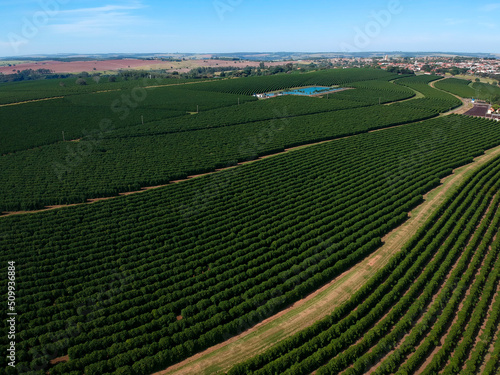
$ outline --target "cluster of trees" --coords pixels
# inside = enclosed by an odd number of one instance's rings
[[[223,66],[217,67],[201,67],[195,68],[186,73],[179,74],[181,77],[194,79],[201,78],[214,78],[218,72],[221,78],[232,77],[232,78],[241,77],[266,76],[282,73],[288,73],[295,70],[293,63],[289,63],[282,65],[266,66],[264,62],[261,62],[258,67],[247,66],[243,68],[239,67]]]
[[[457,75],[467,74],[468,70],[468,68],[453,67],[447,68],[442,67],[438,65],[432,65],[426,64],[422,66],[422,70],[425,72],[434,72],[438,74],[444,74],[448,73],[454,76]]]
[[[414,74],[414,71],[410,69],[406,68],[402,68],[397,66],[390,66],[386,68],[386,71],[392,73],[407,75],[410,75]]]
[[[229,370],[230,375],[258,373],[263,374],[285,373],[308,374],[316,370],[318,374],[340,373],[352,364],[347,373],[364,373],[378,363],[376,374],[389,374],[401,369],[411,373],[426,359],[457,312],[459,318],[453,325],[445,344],[424,371],[435,373],[444,368],[447,373],[462,368],[475,341],[479,327],[484,323],[498,280],[494,265],[499,249],[499,240],[492,240],[499,223],[498,209],[500,200],[498,196],[492,201],[493,195],[498,191],[500,184],[492,177],[500,172],[500,161],[497,159],[469,178],[431,217],[395,258],[347,302],[334,311],[330,316],[286,340],[262,354]],[[498,321],[500,313],[493,313],[486,322],[489,331],[488,338],[473,354],[475,368],[481,363],[493,338],[492,328]],[[412,353],[417,346],[419,350],[402,366],[406,356]],[[431,305],[418,324],[416,324],[427,305]],[[446,278],[458,258],[459,260],[450,277]],[[472,282],[471,293],[465,298],[465,293]],[[495,368],[493,357],[489,363],[491,370]],[[465,304],[459,313],[457,309],[460,302]],[[406,335],[405,339],[395,350],[395,346]],[[444,283],[445,285],[438,295],[434,296]],[[493,243],[493,249],[488,253],[487,248]],[[452,354],[450,365],[444,367]],[[487,254],[484,266],[479,266]],[[418,345],[424,337],[424,345]]]
[[[329,95],[327,100],[320,100],[299,96],[287,95],[271,100],[248,102],[243,106],[233,106],[207,111],[202,110],[194,116],[171,119],[167,122],[157,122],[141,126],[130,127],[114,132],[114,136],[118,137],[154,135],[213,128],[252,123],[259,121],[277,121],[301,116],[332,112],[361,107],[367,107],[389,102],[407,99],[415,95],[410,89],[383,81],[367,81],[350,84],[357,90],[348,90]],[[433,110],[427,111],[424,105],[418,106],[413,102],[407,103],[399,103],[392,109],[384,108],[392,115],[400,117],[390,110],[397,108],[405,108],[409,118],[413,118],[416,114],[413,109],[418,107],[422,120],[430,114],[438,114]],[[375,110],[377,117],[382,109],[369,109],[367,115],[374,114]],[[384,122],[378,123],[371,122],[372,126],[384,126]],[[365,121],[365,115],[360,111],[358,115]],[[333,116],[341,116],[340,112]],[[317,118],[322,121],[325,117]]]
[[[476,82],[472,84],[472,88],[476,91],[476,97],[487,101],[494,104],[500,104],[500,88],[498,85],[487,83]]]
[[[0,223],[5,250],[0,257],[19,261],[19,294],[16,301],[30,324],[20,328],[18,345],[23,366],[34,368],[57,355],[69,354],[71,360],[49,369],[52,374],[82,373],[93,374],[109,372],[147,374],[165,367],[246,329],[306,295],[364,258],[381,244],[380,238],[406,219],[407,212],[422,201],[422,195],[439,184],[440,179],[493,144],[500,144],[500,137],[493,121],[455,116],[451,119],[440,118],[412,126],[402,127],[320,145],[293,154],[246,166],[243,174],[239,169],[150,192],[108,202],[41,214],[36,222],[25,216],[5,218]],[[394,288],[394,282],[369,286],[385,288],[368,302],[373,307]],[[363,334],[367,329],[341,323],[351,334]],[[116,275],[133,275],[133,279],[121,282]],[[462,122],[460,132],[455,131],[453,118]],[[371,326],[361,314],[353,320]],[[48,348],[55,350],[38,358],[32,353],[43,353]],[[387,304],[375,309],[381,315],[387,310]],[[337,340],[328,350],[339,351]],[[396,302],[395,294],[381,300]],[[409,272],[403,269],[396,281]],[[369,311],[358,307],[355,314]],[[390,276],[392,270],[385,273],[381,280]],[[410,150],[412,159],[404,160]],[[406,267],[417,263],[413,259]],[[436,131],[443,138],[435,138]]]
[[[90,77],[93,72],[83,72],[75,74],[58,74],[48,69],[34,69],[18,70],[14,69],[11,74],[0,74],[0,83],[10,82],[39,80],[50,79],[63,79],[71,77],[76,79],[81,78]],[[115,75],[103,75],[100,73],[93,73],[114,80],[118,77],[123,80],[139,80],[150,76],[155,79],[170,79],[174,78],[178,79],[182,78],[186,79],[195,78],[207,78],[208,74],[195,74],[194,70],[189,73],[180,75],[176,72],[157,71],[146,71],[134,70],[130,71],[126,70],[121,70]],[[199,68],[202,69],[209,69],[205,72],[209,72],[210,68]],[[226,70],[231,70],[231,68],[226,68]]]
[[[13,69],[14,73],[8,74],[0,74],[0,83],[13,82],[28,81],[44,79],[61,79],[66,78],[72,76],[69,74],[56,74],[52,71],[48,69],[37,69],[35,70],[31,69],[19,70]]]
[[[356,90],[348,90],[339,92],[328,96],[329,98],[334,100],[343,99],[355,100],[361,102],[369,103],[373,105],[386,103],[408,99],[415,96],[415,92],[411,89],[383,80],[372,80],[368,81],[356,82],[346,85]]]

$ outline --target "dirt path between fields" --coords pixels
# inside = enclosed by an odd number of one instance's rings
[[[478,372],[476,373],[480,374],[484,373],[485,368],[488,362],[490,361],[495,348],[496,343],[500,340],[500,325],[497,325],[497,329],[494,333],[485,355],[481,364]],[[497,291],[495,296],[494,299],[495,301],[500,298],[500,282],[497,287]],[[492,300],[492,306],[494,302]]]
[[[422,322],[426,315],[434,304],[436,300],[440,295],[458,264],[462,258],[463,254],[462,252],[454,262],[448,270],[446,275],[443,279],[439,288],[433,295],[431,300],[424,306],[422,306],[423,311],[420,314],[419,318],[413,323],[413,327],[417,327]],[[413,330],[411,328],[397,343],[397,345],[391,350],[386,353],[383,357],[379,359],[377,363],[372,366],[365,374],[369,375],[375,372],[384,362],[388,357],[392,356],[394,352],[398,350],[403,343],[407,340]],[[490,203],[490,207],[486,210],[479,224],[477,225],[476,230],[477,230],[486,217],[486,213],[491,207],[492,203]],[[418,346],[420,346],[425,337],[428,335],[428,332],[420,338]],[[409,353],[404,355],[404,362],[406,362],[408,358],[413,353]],[[435,253],[429,263],[434,262],[437,253]],[[472,238],[472,236],[468,243],[469,244]],[[447,239],[442,242],[444,243]],[[370,347],[370,352],[372,349]]]
[[[463,104],[460,106],[447,112],[441,114],[441,116],[445,116],[451,114],[463,114],[465,113],[473,107],[473,105],[470,99],[465,99],[459,96],[435,87],[435,83],[444,80],[448,78],[443,78],[438,80],[430,82],[430,86],[435,89],[454,96],[455,97],[462,101]]]
[[[427,355],[424,361],[415,369],[414,374],[417,375],[424,373],[429,365],[433,360],[436,355],[441,349],[448,337],[451,331],[459,318],[459,313],[462,309],[465,302],[478,278],[478,276],[483,268],[485,261],[491,249],[491,245],[484,255],[480,266],[478,266],[466,288],[456,310],[452,314],[453,319],[449,322],[447,322],[447,326],[444,331],[439,335],[439,344],[434,347]],[[469,247],[474,237],[477,236],[477,231],[484,221],[488,213],[492,210],[497,211],[497,207],[493,207],[494,198],[492,198],[489,205],[485,211],[483,216],[466,244],[465,248]],[[413,348],[414,350],[406,356],[406,360],[401,363],[406,363],[425,342],[431,333],[433,327],[431,326],[427,332],[421,336],[417,345]],[[446,276],[445,280],[439,290],[435,297],[439,297],[439,295],[446,285],[450,283],[450,278],[460,260],[464,254],[462,251],[462,253],[452,269]],[[440,372],[449,364],[450,357],[442,366]],[[462,341],[463,336],[460,336],[459,340],[453,349],[452,353],[456,350],[456,346]],[[462,335],[465,331],[470,321],[470,320],[466,322],[466,326],[462,328]],[[452,293],[455,294],[457,290],[453,289]],[[473,258],[474,254],[471,254],[471,261]],[[481,244],[477,243],[476,249]],[[438,319],[440,314],[435,317]],[[432,303],[434,305],[434,297]]]
[[[430,216],[436,208],[440,206],[451,192],[460,184],[467,175],[494,158],[500,155],[500,145],[477,158],[472,163],[456,169],[453,174],[444,179],[441,185],[426,195],[424,203],[412,211],[409,220],[383,238],[384,245],[364,260],[335,279],[331,282],[285,310],[269,318],[243,333],[193,356],[178,364],[156,373],[154,375],[175,374],[214,374],[226,371],[236,364],[259,354],[278,342],[309,326],[328,315],[338,306],[344,302],[381,268],[396,254],[407,241]]]
[[[12,106],[17,105],[29,103],[45,101],[58,99],[65,98],[62,96],[57,96],[59,97],[54,97],[39,99],[30,100],[19,102],[3,104],[0,104],[0,107]]]

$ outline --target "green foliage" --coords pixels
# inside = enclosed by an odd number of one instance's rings
[[[449,94],[431,87],[428,83],[443,78],[439,76],[425,75],[410,77],[396,80],[396,83],[413,89],[423,94],[427,100],[428,103],[432,103],[432,106],[437,109],[442,113],[446,112],[461,105],[463,103],[459,99]]]
[[[453,78],[449,78],[435,83],[435,87],[459,96],[463,98],[472,98],[476,97],[477,93],[478,92],[469,86],[470,82],[466,80]]]
[[[70,354],[70,362],[53,366],[51,373],[103,373],[112,372],[146,374],[156,371],[245,330],[304,296],[351,267],[380,246],[382,237],[405,220],[409,211],[422,201],[422,197],[453,169],[468,162],[485,149],[500,144],[496,122],[460,116],[452,116],[322,144],[184,183],[119,199],[44,213],[3,218],[0,222],[2,261],[16,259],[18,276],[16,307],[30,325],[20,325],[18,347],[31,357],[22,364],[35,366],[41,359],[36,355],[53,342],[64,341],[55,355]],[[396,303],[401,292],[393,286],[402,278],[408,287],[414,283],[410,275],[417,275],[432,256],[432,251],[416,261],[423,250],[420,244],[417,250],[406,249],[391,264],[392,268],[383,272],[340,313],[329,318],[328,325],[353,311],[352,323],[340,323],[348,330],[347,339],[355,341],[387,311],[387,303]],[[343,328],[320,338],[335,353],[349,342],[339,336]],[[474,203],[464,202],[480,219],[483,214]],[[388,283],[384,281],[403,259],[404,264]],[[362,316],[380,302],[380,306],[368,321]],[[282,357],[283,365],[296,363],[298,356]],[[464,222],[474,231],[477,223],[464,217]],[[491,185],[499,183],[497,178],[484,178]],[[381,291],[368,300],[369,291],[377,289]],[[365,300],[370,308],[356,307]],[[405,310],[403,306],[394,310],[398,315]],[[404,303],[415,301],[412,294]],[[319,350],[319,343],[308,349]],[[421,293],[422,284],[415,287]],[[4,282],[1,293],[6,294]]]
[[[299,333],[281,342],[264,353],[231,369],[229,375],[259,373],[308,374],[315,371],[319,374],[339,373],[345,370],[349,374],[365,373],[378,363],[376,374],[413,373],[426,359],[453,320],[451,333],[433,359],[424,369],[424,373],[436,373],[444,368],[446,373],[462,366],[485,318],[497,285],[499,260],[495,260],[500,249],[500,240],[492,241],[500,223],[499,207],[500,197],[496,195],[499,189],[500,158],[497,158],[472,176],[437,210],[399,253],[347,302],[339,307],[328,317]],[[486,324],[487,346],[491,341],[500,314],[493,309]],[[480,363],[487,351],[482,349],[475,358],[474,363]],[[462,300],[463,304],[456,321],[452,318]],[[463,339],[452,358],[450,355],[463,335]],[[418,347],[405,366],[401,363]],[[469,284],[473,284],[469,296],[465,294]],[[473,279],[481,264],[477,279]],[[404,336],[404,342],[395,347]],[[488,252],[490,244],[494,248]],[[446,367],[449,358],[452,362]]]
[[[4,154],[51,144],[63,140],[72,140],[81,138],[98,128],[103,121],[112,121],[114,129],[134,127],[128,134],[135,132],[140,134],[151,133],[143,130],[159,120],[181,116],[187,113],[203,112],[214,108],[229,107],[256,100],[247,96],[220,92],[204,92],[207,87],[223,87],[229,83],[251,87],[254,82],[264,86],[269,84],[268,79],[279,83],[280,87],[286,87],[329,79],[330,83],[347,81],[364,78],[388,80],[394,76],[387,73],[363,69],[325,71],[309,74],[283,75],[208,83],[180,85],[179,82],[192,83],[188,80],[166,79],[148,79],[125,81],[122,76],[117,82],[110,82],[111,77],[101,77],[98,83],[89,77],[76,80],[87,84],[81,87],[74,79],[58,80],[44,80],[0,85],[0,103],[4,94],[6,102],[12,101],[16,102],[36,98],[51,98],[53,99],[18,105],[0,107],[0,130],[3,136],[0,142],[0,154]],[[412,91],[384,81],[368,81],[353,85],[355,92],[341,92],[328,97],[333,101],[329,104],[311,101],[302,103],[312,108],[297,109],[299,114],[323,112],[346,108],[371,105],[409,98],[413,95]],[[228,110],[228,114],[214,111],[211,127],[253,121],[253,119],[270,119],[269,113],[259,117],[258,107],[246,107],[235,115],[238,119],[230,120],[232,110]],[[169,125],[170,121],[163,121],[162,125],[157,123],[152,127],[157,128],[194,129],[188,125]],[[190,116],[185,116],[181,121],[191,123]],[[229,120],[219,123],[219,115]],[[242,121],[242,117],[246,117],[247,121]],[[194,128],[206,127],[202,125]]]
[[[355,89],[342,91],[331,95],[328,97],[337,100],[344,99],[361,102],[370,105],[382,104],[411,98],[415,96],[414,91],[408,88],[385,81],[373,80],[371,81],[365,81],[349,84],[349,86]]]
[[[124,89],[110,92],[75,95],[64,98],[2,107],[0,109],[0,130],[3,136],[0,140],[0,154],[18,151],[45,145],[49,145],[63,140],[62,134],[64,130],[65,140],[75,140],[83,137],[98,128],[103,121],[112,122],[115,129],[137,126],[141,127],[145,124],[172,117],[185,116],[187,112],[205,111],[214,108],[237,105],[238,101],[243,103],[257,100],[251,97],[239,97],[235,95],[222,93],[214,93],[208,94],[191,90],[186,86],[179,87],[173,86],[147,89],[140,87],[129,90]]]
[[[353,82],[371,80],[384,80],[388,81],[400,77],[396,74],[392,74],[381,70],[373,69],[332,69],[312,73],[294,74],[282,74],[270,76],[256,77],[250,77],[243,79],[232,79],[216,82],[210,82],[196,85],[197,90],[224,92],[233,93],[243,95],[250,95],[269,92],[296,87],[316,85],[324,86],[343,85],[347,85]]]
[[[275,115],[274,119],[216,127],[211,127],[210,120],[199,124],[196,118],[187,123],[195,128],[191,131],[176,131],[183,124],[173,119],[171,124],[159,123],[142,130],[138,125],[132,129],[114,130],[113,123],[102,123],[95,131],[80,142],[63,142],[36,149],[17,152],[0,158],[0,208],[4,210],[35,209],[45,205],[83,202],[89,198],[112,196],[121,192],[134,191],[144,186],[155,186],[192,175],[212,171],[216,169],[284,150],[289,147],[366,132],[372,130],[424,119],[434,116],[437,111],[411,107],[411,101],[388,106],[378,106],[301,115],[289,117],[287,104],[298,101],[276,101],[276,107],[268,106],[268,114]],[[331,102],[317,98],[321,103],[317,110]],[[216,125],[218,117],[211,117]]]
[[[472,86],[476,93],[476,98],[484,100],[493,103],[500,104],[500,87],[496,85],[493,85],[485,83],[475,82]]]
[[[49,204],[73,203],[156,185],[281,151],[288,147],[357,134],[353,137],[306,148],[222,172],[127,197],[43,213],[2,218],[0,225],[2,261],[17,259],[16,308],[23,313],[17,337],[20,371],[57,374],[150,374],[246,330],[335,278],[381,246],[381,238],[406,220],[408,214],[444,176],[500,142],[497,122],[455,115],[412,124],[459,105],[456,98],[427,85],[438,77],[405,77],[370,69],[340,69],[303,74],[288,74],[145,89],[148,80],[110,82],[84,77],[87,86],[68,81],[61,85],[46,81],[0,85],[0,102],[52,97],[64,92],[64,98],[0,108],[4,152],[13,152],[0,158],[0,209],[5,210],[34,209]],[[419,341],[425,342],[414,357],[404,364],[412,372],[432,349],[462,300],[464,311],[443,350],[437,354],[431,369],[440,369],[455,349],[457,354],[447,371],[462,367],[471,346],[471,338],[485,320],[485,310],[493,294],[496,280],[490,276],[500,240],[492,241],[500,220],[487,207],[498,208],[499,160],[471,177],[394,259],[345,304],[328,317],[258,357],[232,370],[231,374],[264,373],[359,373],[394,348],[394,343],[411,329],[427,304],[429,311],[407,342],[379,369],[380,373],[395,371]],[[245,94],[296,86],[338,84],[353,88],[322,98],[284,97],[261,101]],[[472,282],[482,261],[485,265],[466,300],[463,287]],[[428,305],[456,262],[456,267],[433,306]],[[493,336],[499,317],[493,313],[484,328]],[[52,366],[49,361],[68,353],[70,361]],[[80,142],[59,142],[63,129],[67,140],[83,136]],[[472,356],[477,362],[485,356],[484,348]],[[415,90],[422,92],[426,98],[411,100]],[[381,132],[367,132],[400,124],[408,124]],[[488,364],[486,372],[495,372],[497,366]],[[456,345],[469,321],[464,340]]]
[[[90,77],[82,77],[87,85],[81,85],[77,83],[78,78],[50,79],[39,80],[35,81],[0,83],[0,104],[16,103],[31,100],[36,100],[55,97],[76,95],[111,90],[132,89],[136,87],[145,87],[161,85],[173,85],[194,82],[200,82],[200,80],[196,80],[168,78],[149,79],[148,77],[136,80],[125,80],[121,77],[117,78],[114,76],[102,76],[98,83]]]
[[[329,95],[328,100],[303,97],[283,97],[259,102],[252,97],[220,92],[209,92],[199,89],[208,85],[225,85],[227,81],[149,88],[135,85],[131,90],[120,81],[108,85],[120,85],[121,89],[88,94],[81,93],[47,101],[10,106],[0,108],[0,122],[4,136],[0,142],[0,152],[5,155],[0,161],[2,172],[0,210],[36,209],[51,204],[78,203],[90,198],[105,197],[147,186],[162,184],[197,173],[202,173],[298,145],[339,137],[428,118],[440,112],[429,103],[400,103],[386,108],[377,104],[411,98],[415,94],[408,88],[387,82],[395,76],[382,71],[366,69],[341,69],[314,73],[243,79],[239,81],[251,86],[254,81],[267,86],[269,78],[289,83],[295,78],[320,81],[326,79],[338,82],[363,78],[372,80],[352,83],[352,89]],[[26,89],[39,86],[41,81],[27,83]],[[64,136],[65,141],[82,139],[78,142],[62,142]],[[345,109],[367,107],[349,112]]]

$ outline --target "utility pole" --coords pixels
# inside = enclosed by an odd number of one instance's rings
[[[199,113],[199,105],[197,105],[197,112],[195,113]]]
[[[144,124],[144,122],[143,115],[141,115],[141,120],[143,126]]]
[[[62,131],[63,141],[64,143],[65,139],[65,136],[64,131]]]

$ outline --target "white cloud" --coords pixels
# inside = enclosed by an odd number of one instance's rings
[[[134,10],[143,8],[147,7],[137,2],[127,5],[108,5],[99,7],[74,9],[64,10],[59,11],[59,14],[63,16],[66,15],[91,15],[100,14],[117,11],[126,10]]]
[[[500,9],[500,3],[489,3],[491,4],[487,4],[479,8],[481,9],[478,10],[485,12],[490,12],[495,10]]]
[[[20,51],[21,48],[29,43],[30,42],[26,39],[19,36],[17,36],[13,37],[11,36],[12,40],[6,41],[0,40],[0,50],[2,54],[1,57],[17,55]]]
[[[146,7],[139,2],[134,2],[121,5],[108,5],[92,8],[84,8],[67,10],[63,10],[58,13],[57,19],[60,23],[55,23],[49,26],[50,30],[57,34],[85,36],[102,36],[112,33],[120,33],[128,27],[146,24],[147,20],[139,16],[134,15],[132,11],[144,8]]]

